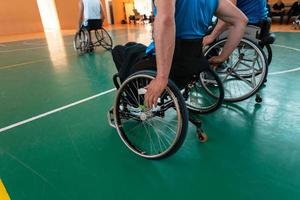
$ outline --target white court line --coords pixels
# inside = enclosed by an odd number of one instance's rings
[[[33,61],[20,63],[11,65],[1,66],[0,65],[0,70],[6,69],[14,67],[16,67],[24,65],[32,64],[41,62],[49,60],[50,59],[40,59],[42,60],[37,60]]]
[[[296,68],[288,70],[281,71],[269,73],[269,75],[275,75],[289,73],[297,71],[300,71],[300,67],[299,67],[297,68]]]
[[[0,51],[0,53],[8,53],[20,51],[25,51],[30,50],[41,49],[46,47],[49,45],[42,45],[37,47],[23,48],[18,49],[4,50]],[[65,46],[70,46],[74,44],[72,43],[69,43],[65,44]]]
[[[300,70],[300,67],[292,69],[289,70],[285,70],[276,72],[269,73],[269,75],[277,75],[282,74],[289,73],[293,72],[298,71]],[[283,45],[279,45],[275,44],[272,46],[275,46],[288,49],[296,51],[299,51],[300,53],[300,49],[295,48]]]
[[[300,49],[295,48],[287,46],[274,44],[272,45],[275,46],[284,48],[296,51],[299,51],[300,53]]]
[[[30,118],[16,123],[2,128],[0,129],[0,133],[14,128],[25,124],[36,120],[39,119],[43,118],[47,116],[58,112],[69,108],[83,103],[99,97],[112,92],[116,90],[116,88],[114,88],[109,90],[108,90],[95,95],[78,101],[72,103],[55,109],[47,112]]]
[[[0,51],[0,53],[7,53],[19,51],[31,50],[45,48],[43,47],[34,47],[32,48],[23,48],[10,50],[6,50]]]

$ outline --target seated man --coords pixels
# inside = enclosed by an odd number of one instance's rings
[[[269,27],[264,27],[268,17],[268,13],[267,4],[265,0],[229,0],[233,3],[246,15],[249,21],[248,23],[249,25],[253,25],[259,27],[261,27],[261,37],[265,36],[269,31]],[[204,45],[208,45],[214,41],[221,33],[227,29],[227,27],[226,23],[221,20],[219,20],[216,26],[210,35],[206,36],[204,39]]]
[[[278,0],[272,7],[271,16],[280,16],[280,22],[282,25],[283,21],[283,18],[285,14],[285,4],[281,1],[283,0]]]
[[[300,15],[300,0],[299,0],[295,2],[294,2],[291,8],[288,12],[288,15],[287,24],[289,23],[292,16],[296,16]]]
[[[79,0],[79,18],[78,22],[79,27],[77,28],[85,27],[89,32],[90,42],[92,42],[91,39],[90,31],[102,28],[103,21],[105,17],[104,16],[103,6],[102,5],[101,0]],[[90,50],[94,50],[92,46]]]
[[[179,87],[184,87],[192,78],[194,74],[199,74],[202,68],[209,67],[209,63],[205,58],[202,52],[202,40],[211,22],[214,15],[227,22],[230,26],[230,35],[223,52],[219,56],[211,58],[210,62],[215,63],[220,63],[225,61],[239,43],[243,35],[247,21],[245,15],[241,12],[231,3],[227,0],[156,0],[156,6],[157,14],[154,21],[154,41],[149,50],[155,52],[147,56],[142,55],[140,60],[136,60],[137,64],[133,64],[127,69],[125,69],[125,77],[137,71],[151,68],[157,70],[157,75],[155,79],[151,81],[147,87],[147,91],[145,95],[145,104],[150,108],[157,105],[158,98],[165,89],[169,78],[173,80]],[[118,62],[118,60],[122,62],[126,56],[122,53],[123,49],[118,46],[113,51],[114,60]],[[131,49],[135,46],[128,45]],[[139,56],[132,56],[136,59]],[[117,55],[121,55],[119,59]]]
[[[133,11],[134,15],[129,16],[129,23],[131,23],[131,21],[135,21],[134,22],[135,25],[137,20],[138,22],[141,18],[141,16],[140,13],[136,10],[138,9],[133,9]]]

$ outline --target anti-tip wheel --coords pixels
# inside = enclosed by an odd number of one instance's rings
[[[206,133],[205,133],[201,130],[197,130],[197,136],[199,140],[201,143],[205,143],[208,139],[208,137]]]
[[[260,96],[256,96],[255,100],[257,103],[261,103],[262,102],[262,98]]]

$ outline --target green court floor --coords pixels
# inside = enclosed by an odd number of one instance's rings
[[[110,53],[100,48],[92,55],[77,56],[73,49],[71,36],[65,36],[62,41],[55,37],[50,43],[43,39],[4,43],[0,44],[0,178],[12,200],[92,200],[101,199],[105,200],[142,199],[209,199],[218,200],[222,199],[239,200],[265,199],[280,200],[284,199],[293,200],[300,200],[300,86],[299,81],[300,73],[300,33],[277,33],[276,45],[272,45],[274,56],[267,84],[262,90],[263,102],[259,105],[255,103],[254,97],[239,103],[225,105],[214,113],[202,117],[205,131],[210,139],[204,144],[199,143],[193,125],[189,126],[188,135],[181,149],[174,155],[164,160],[154,161],[143,159],[130,152],[121,141],[116,131],[107,124],[106,113],[112,105],[115,93],[111,77],[116,72]],[[135,40],[147,44],[151,37],[151,30],[143,28],[122,28],[109,31],[116,45]]]

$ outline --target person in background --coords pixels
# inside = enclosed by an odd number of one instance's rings
[[[283,0],[279,0],[272,6],[271,15],[272,16],[280,16],[280,22],[282,25],[283,21],[283,18],[285,14],[285,4],[281,1]]]
[[[79,14],[78,25],[78,29],[80,29],[83,27],[87,29],[89,33],[90,40],[88,41],[92,42],[91,40],[91,36],[90,31],[102,28],[104,19],[105,19],[103,8],[101,1],[102,0],[79,0],[78,5],[79,3]],[[91,46],[89,50],[89,51],[93,51],[93,47]]]
[[[288,16],[287,23],[288,25],[292,16],[296,16],[300,15],[300,0],[299,0],[295,2],[294,2],[291,8],[288,12]]]

